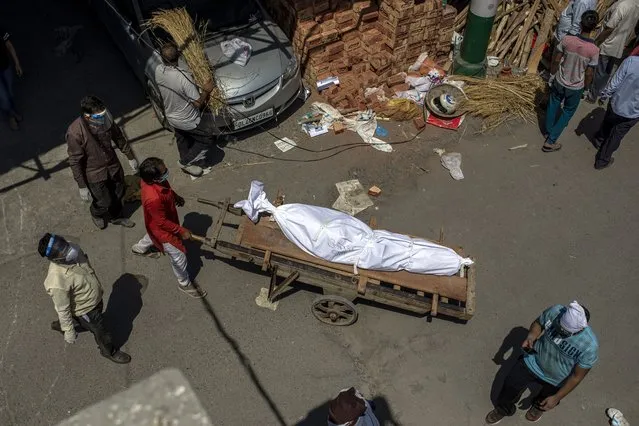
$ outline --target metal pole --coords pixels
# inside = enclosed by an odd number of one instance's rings
[[[458,74],[473,76],[481,76],[485,75],[486,67],[486,53],[496,13],[499,0],[471,0],[464,36],[459,54],[456,55],[454,63],[454,72]]]

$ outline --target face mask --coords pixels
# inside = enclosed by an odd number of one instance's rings
[[[159,183],[163,183],[166,182],[169,176],[169,170],[167,169],[164,174],[157,179],[158,184]]]
[[[75,244],[69,243],[62,237],[53,235],[47,249],[47,257],[53,262],[59,264],[64,264],[69,265],[82,262],[84,258],[82,250]]]
[[[109,111],[106,109],[101,112],[92,114],[85,114],[85,117],[92,132],[95,133],[103,133],[109,130],[113,124],[113,120],[111,115]]]

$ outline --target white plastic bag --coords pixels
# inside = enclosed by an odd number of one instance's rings
[[[252,48],[250,44],[245,42],[238,38],[235,38],[229,41],[224,41],[220,43],[221,49],[224,55],[229,58],[233,60],[234,63],[241,66],[245,66],[249,59],[251,54]]]
[[[276,208],[267,199],[262,182],[252,181],[248,199],[236,203],[235,207],[242,208],[250,219],[256,223],[261,212],[271,213],[282,231],[288,239],[309,254],[333,262],[353,265],[355,274],[358,268],[387,271],[397,271],[404,270],[415,273],[441,275],[453,275],[459,271],[460,267],[474,263],[470,258],[462,258],[453,250],[425,240],[380,230],[373,230],[361,221],[344,213],[326,208],[301,204],[286,204]]]

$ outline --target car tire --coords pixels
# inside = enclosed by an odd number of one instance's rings
[[[148,98],[157,120],[163,128],[171,131],[173,130],[166,117],[166,116],[161,95],[157,89],[155,85],[151,80],[147,80],[146,90],[147,98]]]

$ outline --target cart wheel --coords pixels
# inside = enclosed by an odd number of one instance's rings
[[[329,325],[344,326],[353,324],[357,319],[358,315],[355,307],[351,302],[344,298],[339,296],[320,296],[314,300],[311,306],[311,311],[318,320]]]

